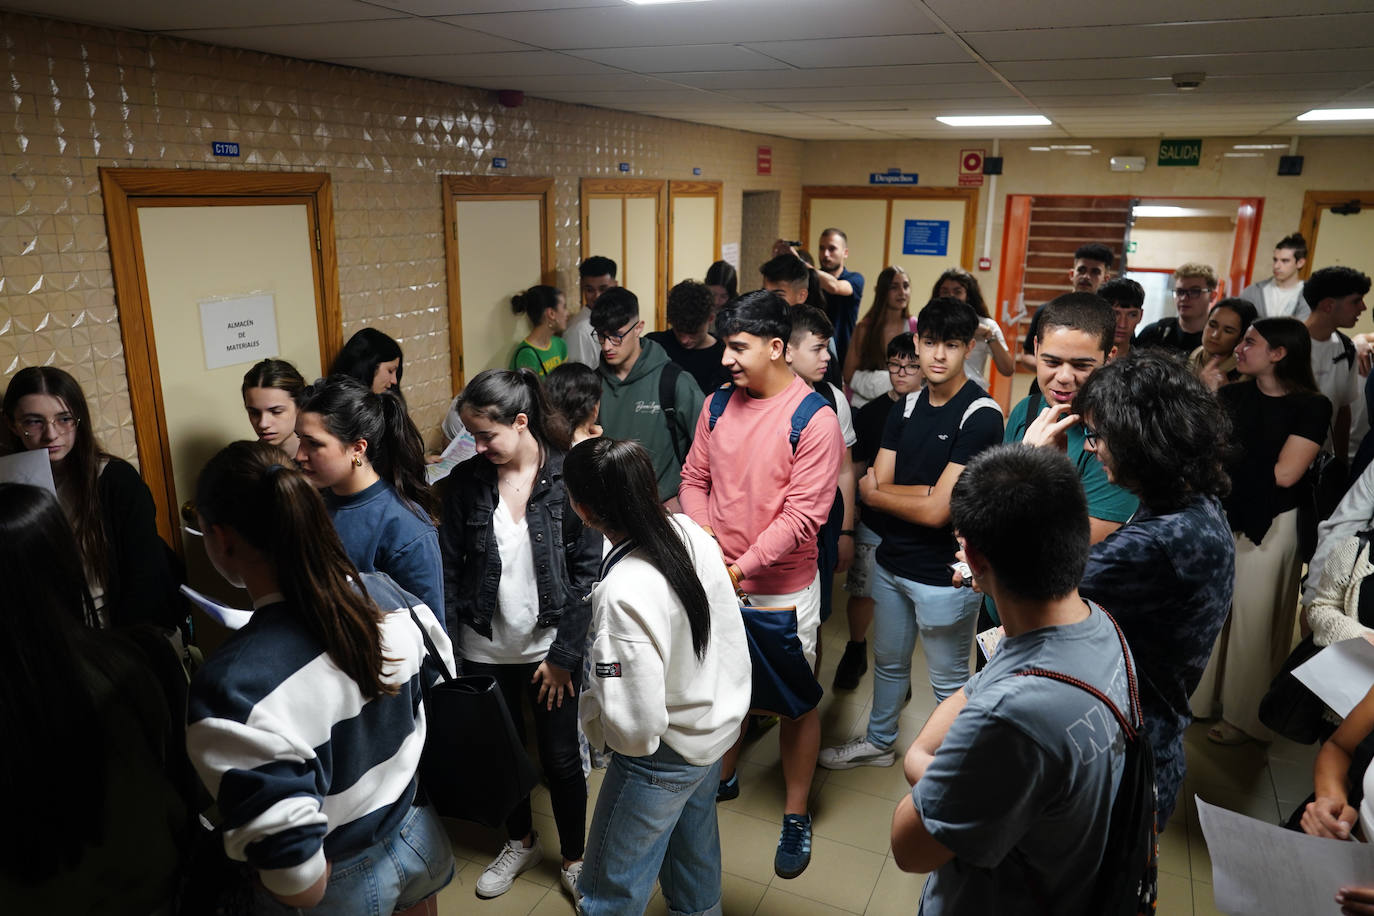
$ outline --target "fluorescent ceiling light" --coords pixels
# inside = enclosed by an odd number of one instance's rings
[[[1233,149],[1238,150],[1283,150],[1289,148],[1289,144],[1239,144],[1233,145]]]
[[[1132,215],[1139,217],[1179,217],[1191,213],[1187,208],[1172,206],[1139,205],[1132,208]]]
[[[1317,109],[1309,110],[1296,118],[1300,121],[1339,121],[1362,120],[1374,120],[1374,108],[1363,108],[1361,109]]]
[[[1052,145],[1048,148],[1052,150],[1061,150],[1065,151],[1074,150],[1090,150],[1092,149],[1091,145]]]
[[[1052,123],[1049,119],[1041,115],[978,115],[974,116],[939,116],[934,119],[949,126],[968,127],[1009,126],[1044,126]]]
[[[1052,147],[1048,146],[1028,146],[1029,151],[1051,151]]]
[[[634,5],[656,5],[673,3],[696,2],[704,2],[704,0],[626,0],[624,1]]]
[[[1227,152],[1222,155],[1226,158],[1263,158],[1263,154],[1256,152]]]

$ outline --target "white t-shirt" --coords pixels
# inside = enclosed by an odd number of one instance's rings
[[[990,318],[980,318],[979,324],[991,331],[991,338],[977,340],[969,351],[964,364],[966,375],[986,391],[988,387],[989,362],[991,357],[990,340],[995,339],[1006,347],[1005,337],[998,323]]]
[[[846,448],[851,448],[857,443],[857,437],[853,426],[851,409],[842,392],[832,384],[830,386],[835,402],[836,412],[842,435]]]
[[[553,627],[538,628],[539,602],[527,517],[515,522],[503,497],[493,514],[493,535],[501,564],[501,576],[498,588],[497,606],[492,618],[492,636],[490,640],[465,625],[461,643],[461,654],[464,659],[487,664],[522,664],[544,661],[556,633]]]
[[[592,329],[590,323],[591,307],[583,307],[572,317],[562,335],[568,351],[568,360],[581,363],[595,369],[599,364],[601,355],[599,346],[592,336]]]
[[[1325,341],[1312,340],[1312,363],[1313,373],[1319,389],[1332,403],[1334,409],[1353,404],[1360,396],[1360,385],[1357,360],[1346,360],[1344,347],[1338,333],[1334,333]]]
[[[1275,282],[1261,287],[1264,304],[1264,317],[1276,317],[1295,316],[1298,310],[1302,288],[1302,283],[1288,290],[1280,289]]]

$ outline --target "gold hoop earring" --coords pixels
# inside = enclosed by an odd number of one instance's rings
[[[352,461],[354,468],[361,468],[363,463],[361,456],[355,456]]]

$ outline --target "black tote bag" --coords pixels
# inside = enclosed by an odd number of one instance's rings
[[[529,795],[539,778],[517,735],[513,720],[494,678],[486,674],[451,677],[429,636],[412,610],[410,615],[422,632],[427,650],[441,669],[442,679],[431,686],[421,679],[427,720],[427,733],[419,770],[419,782],[427,800],[441,816],[476,822],[488,827],[501,827],[517,804]]]

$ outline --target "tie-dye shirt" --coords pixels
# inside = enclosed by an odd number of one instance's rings
[[[1186,769],[1182,736],[1191,719],[1189,696],[1196,688],[1230,608],[1234,577],[1234,540],[1219,500],[1199,496],[1183,509],[1163,515],[1152,515],[1143,505],[1132,520],[1092,548],[1079,593],[1097,602],[1120,622],[1138,666],[1144,722],[1155,754],[1160,827],[1169,819]]]

